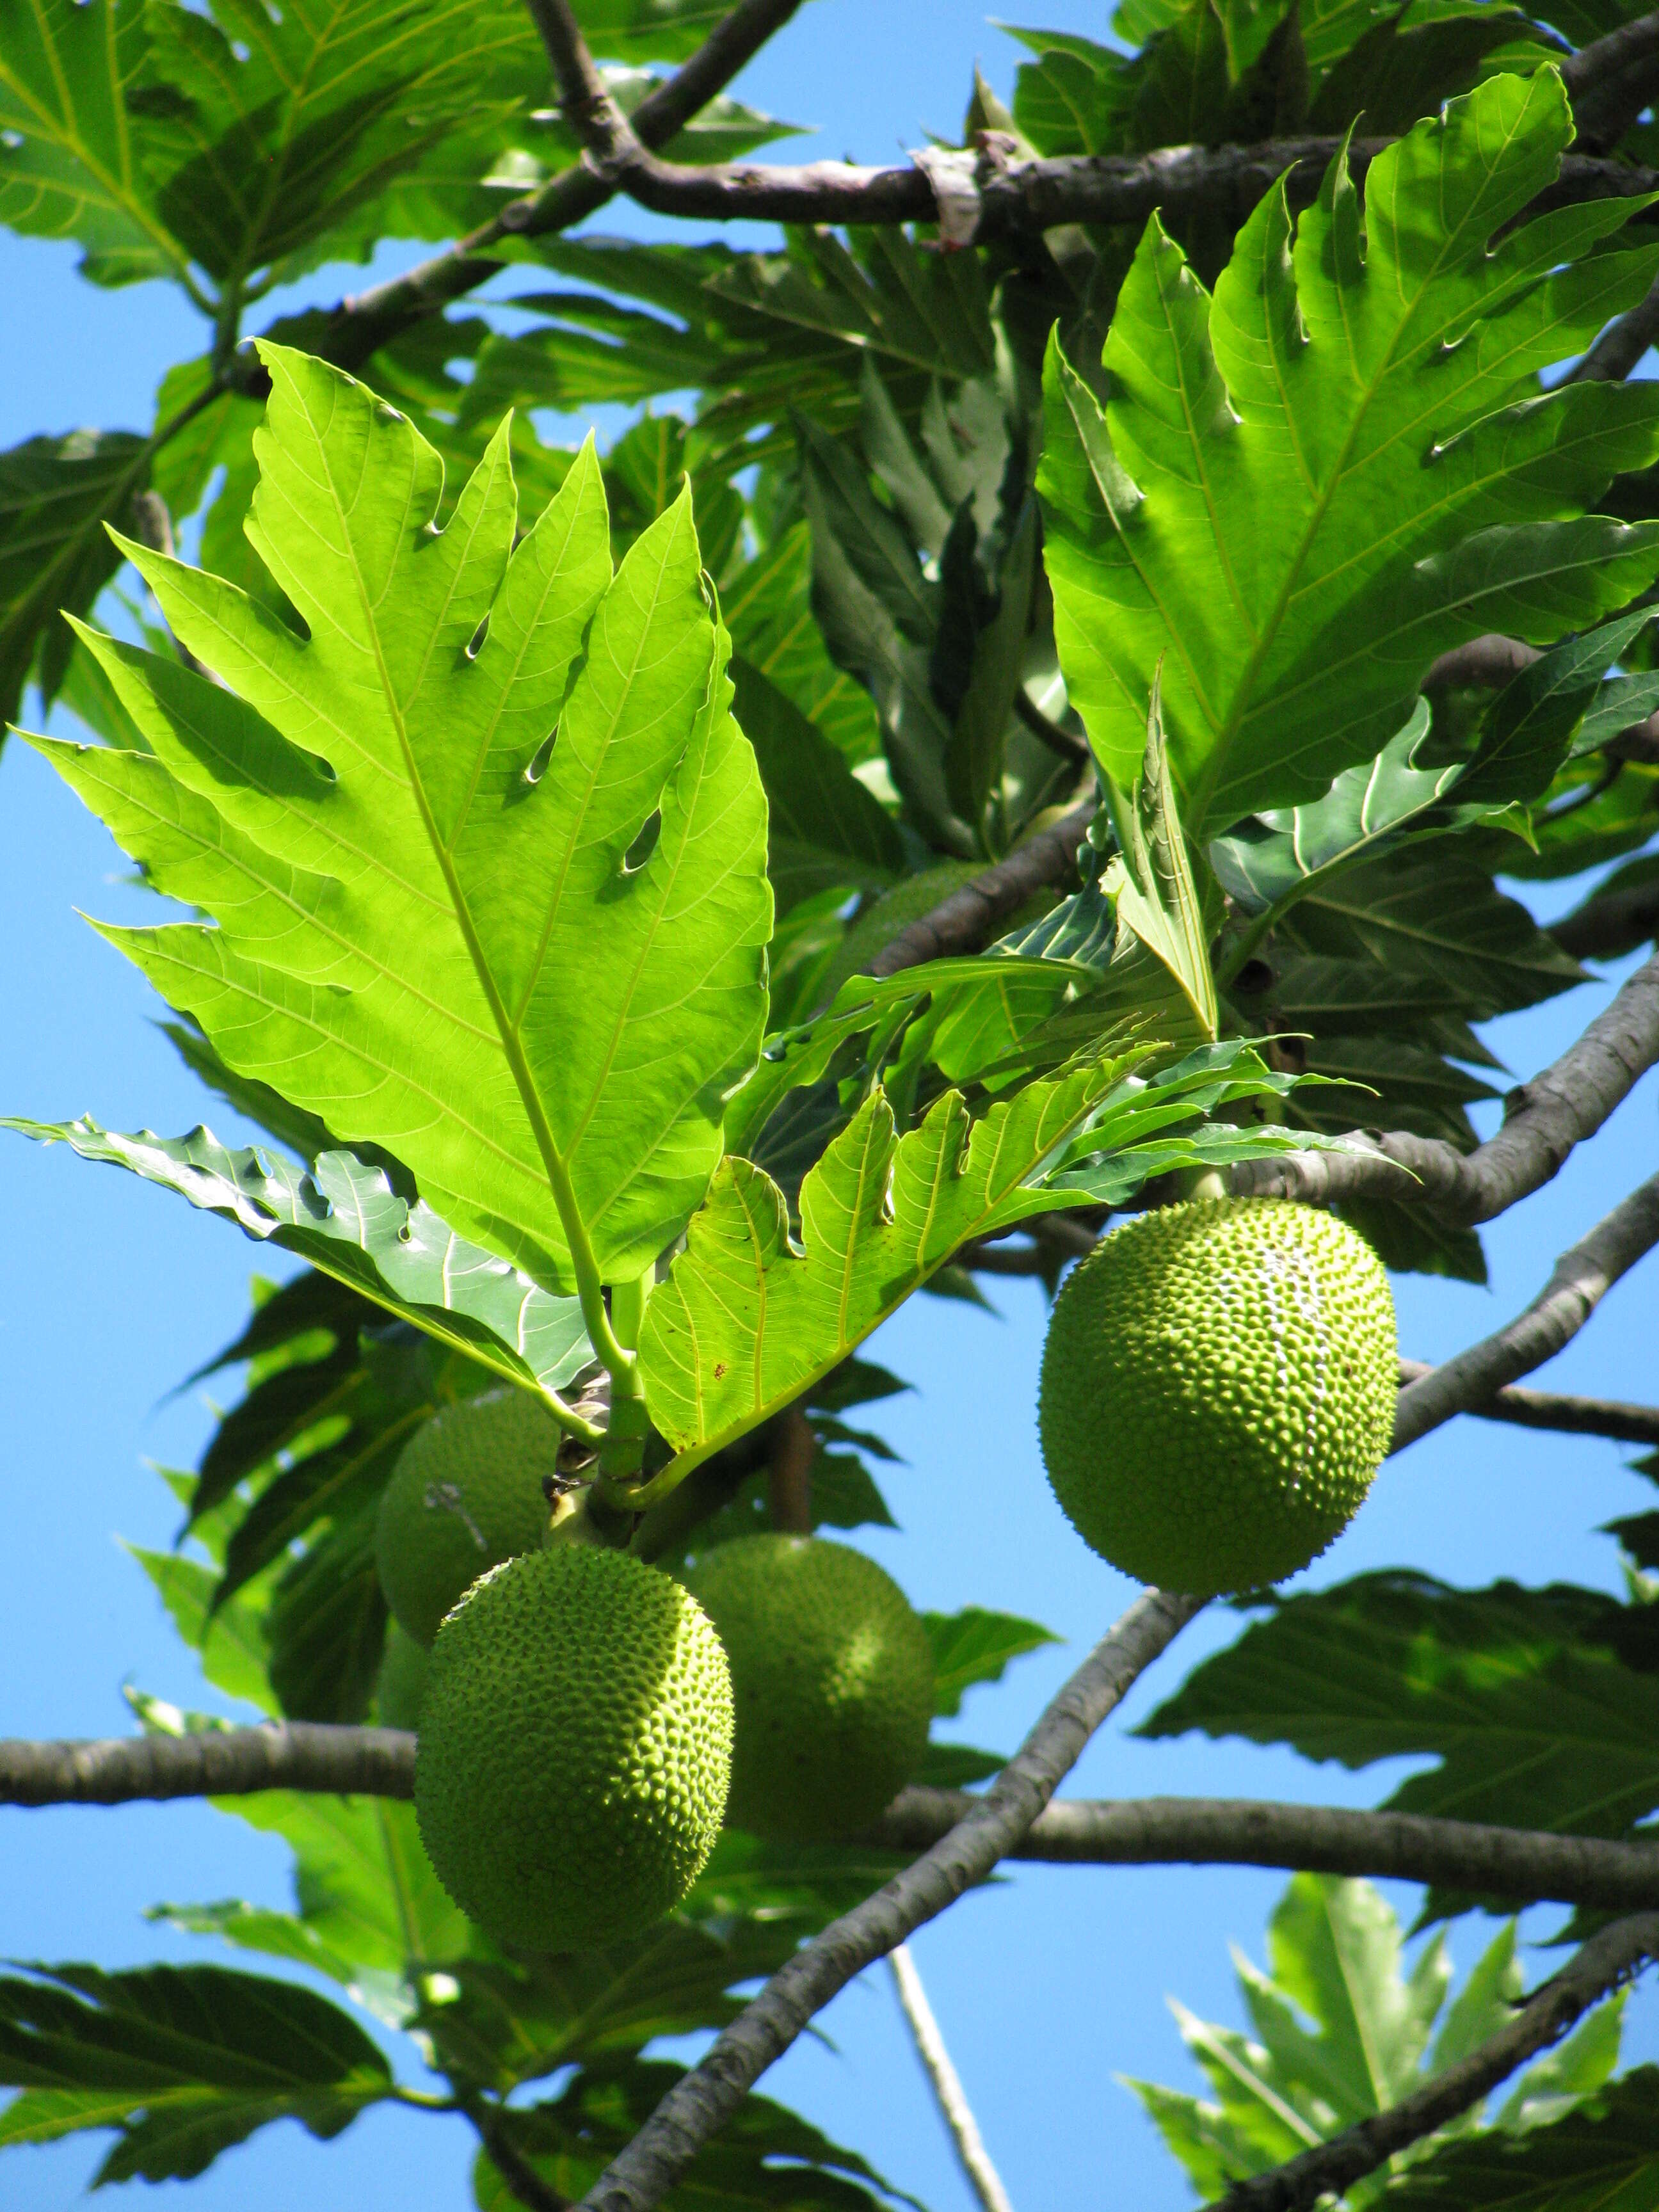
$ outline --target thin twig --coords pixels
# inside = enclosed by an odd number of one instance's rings
[[[1517,1900],[1546,1901],[1619,1911],[1659,1909],[1659,1843],[1621,1842],[1401,1814],[1243,1800],[1163,1798],[1096,1801],[1057,1798],[1046,1808],[1009,1859],[1071,1865],[1243,1865],[1413,1881]],[[966,1792],[914,1787],[902,1792],[869,1839],[899,1850],[921,1850],[945,1834],[976,1800]]]
[[[1586,1237],[1559,1259],[1544,1289],[1528,1309],[1508,1325],[1413,1382],[1398,1396],[1392,1449],[1397,1453],[1459,1413],[1486,1404],[1502,1389],[1554,1356],[1583,1328],[1607,1290],[1659,1241],[1659,1175],[1655,1175],[1619,1205]]]
[[[910,1866],[795,1954],[672,2091],[583,2201],[584,2212],[644,2212],[659,2203],[701,2148],[732,2116],[753,2083],[848,1981],[978,1883],[1023,1838],[1091,1737],[1140,1674],[1201,1607],[1195,1598],[1150,1592],[1132,1607],[1055,1698],[992,1788],[951,1832]]]
[[[1552,1179],[1577,1144],[1595,1133],[1659,1055],[1659,955],[1633,974],[1575,1044],[1553,1065],[1508,1096],[1504,1126],[1495,1136],[1468,1154],[1448,1143],[1399,1132],[1370,1136],[1351,1152],[1285,1154],[1237,1166],[1231,1172],[1231,1187],[1236,1194],[1268,1194],[1324,1205],[1361,1195],[1382,1195],[1420,1202],[1449,1220],[1472,1224],[1492,1218]]]
[[[488,2156],[495,2166],[510,2194],[530,2212],[572,2212],[571,2201],[541,2178],[511,2139],[500,2109],[491,2106],[481,2095],[459,2099],[459,2108],[477,2132]]]
[[[1335,2195],[1383,2165],[1389,2158],[1468,2111],[1536,2053],[1556,2044],[1584,2013],[1659,1953],[1659,1915],[1646,1914],[1613,1923],[1585,1943],[1568,1965],[1532,1995],[1508,2026],[1466,2058],[1434,2078],[1424,2088],[1270,2172],[1237,2183],[1207,2212],[1309,2212],[1326,2195]]]
[[[1012,2203],[985,2146],[973,2112],[951,2058],[908,1944],[900,1942],[888,1956],[896,1996],[964,2175],[984,2212],[1012,2212]]]
[[[1625,1443],[1659,1447],[1659,1407],[1622,1401],[1507,1387],[1483,1403],[1462,1409],[1474,1418],[1544,1431],[1595,1436]],[[1401,1358],[1397,1362],[1402,1388],[1434,1372],[1432,1364]]]

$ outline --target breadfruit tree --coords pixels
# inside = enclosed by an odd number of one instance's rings
[[[1494,0],[1127,0],[1095,38],[1032,30],[1012,87],[973,78],[962,136],[884,168],[753,159],[787,130],[728,89],[800,0],[0,0],[0,220],[77,245],[94,284],[174,283],[204,317],[204,350],[166,376],[149,428],[39,434],[0,458],[0,705],[169,906],[104,933],[164,1000],[183,1060],[259,1143],[11,1116],[10,1129],[154,1183],[288,1258],[213,1367],[246,1376],[191,1480],[179,1548],[142,1563],[240,1726],[133,1695],[138,1735],[0,1745],[0,1798],[16,1807],[209,1796],[290,1840],[300,1905],[170,1910],[287,1968],[27,1966],[0,1976],[0,2146],[112,2130],[100,2180],[185,2179],[280,2118],[330,2138],[378,2104],[476,2134],[479,2205],[877,2207],[914,2199],[757,2085],[842,1987],[886,1956],[977,2200],[1007,2203],[903,1946],[1006,1860],[1283,1868],[1267,1970],[1240,1966],[1254,2036],[1178,2015],[1211,2094],[1132,2086],[1211,2206],[1571,2207],[1659,2203],[1659,2069],[1617,2071],[1624,1987],[1659,1954],[1659,1512],[1619,1522],[1627,1589],[1455,1588],[1413,1568],[1274,1589],[1326,1549],[1392,1455],[1463,1416],[1645,1447],[1659,1480],[1659,1408],[1525,1388],[1659,1238],[1659,1176],[1589,1224],[1523,1312],[1433,1368],[1400,1357],[1388,1273],[1485,1279],[1480,1228],[1541,1189],[1659,1057],[1659,382],[1638,375],[1659,331],[1659,17],[1591,0],[1534,15]],[[1042,1379],[1041,1455],[1079,1542],[1147,1585],[1005,1759],[929,1736],[1047,1631],[975,1604],[925,1616],[844,1532],[890,1522],[860,1409],[902,1389],[867,1341],[910,1297],[1028,1274],[1056,1301]],[[1142,1733],[1242,1737],[1349,1765],[1431,1758],[1380,1809],[1060,1793],[1090,1737],[1206,1605],[1230,1595],[1253,1618],[1159,1702]],[[1595,980],[1594,1018],[1476,1139],[1498,1066],[1480,1026]],[[1438,1937],[1407,1968],[1381,1877],[1423,1884],[1425,1923],[1484,1911],[1506,1922],[1457,1996]],[[432,248],[401,276],[260,325],[262,296],[391,240]],[[1512,1916],[1566,1905],[1561,1956],[1523,1976]],[[622,403],[631,426],[567,450],[537,425]],[[664,217],[647,242],[588,227],[614,201]],[[1006,1451],[1037,1483],[1037,1409]],[[398,2076],[414,2050],[447,2094]]]

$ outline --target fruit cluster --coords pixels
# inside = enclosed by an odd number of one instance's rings
[[[674,1908],[704,1866],[724,1821],[780,1840],[829,1840],[866,1832],[921,1767],[935,1703],[931,1646],[924,1626],[891,1578],[863,1553],[815,1536],[754,1535],[714,1546],[678,1580],[627,1553],[551,1536],[544,1481],[557,1468],[559,1430],[529,1395],[507,1389],[446,1407],[407,1445],[381,1501],[376,1555],[392,1623],[379,1690],[381,1722],[418,1730],[415,1804],[436,1872],[463,1908],[502,1942],[556,1951],[615,1940]],[[1260,1586],[1297,1571],[1329,1544],[1357,1509],[1388,1447],[1395,1389],[1395,1316],[1385,1276],[1366,1244],[1340,1222],[1307,1207],[1255,1200],[1176,1206],[1139,1217],[1108,1236],[1060,1291],[1045,1349],[1038,1419],[1054,1492],[1085,1540],[1116,1567],[1159,1586],[1206,1595]]]

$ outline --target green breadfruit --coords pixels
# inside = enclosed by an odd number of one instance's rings
[[[386,1644],[377,1685],[377,1716],[380,1726],[413,1731],[416,1728],[428,1665],[428,1651],[392,1620],[388,1625]]]
[[[561,1433],[549,1412],[526,1392],[511,1388],[443,1408],[422,1427],[404,1450],[383,1494],[377,1522],[376,1554],[380,1580],[392,1613],[410,1636],[429,1648],[442,1620],[472,1582],[487,1569],[544,1543],[550,1516],[541,1479],[556,1472]]]
[[[712,1626],[685,1590],[663,1573],[626,1554],[571,1543],[517,1558],[485,1573],[447,1619],[431,1651],[418,1740],[414,1797],[421,1833],[437,1874],[458,1905],[501,1941],[544,1951],[585,1948],[640,1931],[679,1902],[704,1864],[720,1831],[730,1770],[733,1705],[727,1663]]]
[[[1067,1280],[1054,1308],[1042,1366],[1039,1421],[1043,1455],[1056,1498],[1085,1541],[1114,1565],[1148,1584],[1206,1595],[1265,1586],[1297,1571],[1330,1544],[1360,1505],[1390,1442],[1397,1387],[1395,1316],[1386,1276],[1369,1246],[1340,1220],[1311,1207],[1272,1200],[1197,1202],[1152,1211],[1114,1231]]]
[[[737,1717],[728,1818],[733,1825],[778,1839],[811,1840],[852,1835],[870,1826],[917,1771],[926,1750],[933,1706],[933,1659],[926,1629],[895,1583],[866,1555],[823,1539],[759,1534],[718,1546],[686,1577],[721,1638],[730,1663]]]

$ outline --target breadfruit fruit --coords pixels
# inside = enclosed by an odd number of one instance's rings
[[[1039,1422],[1043,1457],[1057,1499],[1086,1543],[1114,1565],[1150,1585],[1206,1595],[1265,1586],[1297,1571],[1330,1544],[1357,1510],[1390,1443],[1397,1386],[1395,1319],[1388,1279],[1370,1247],[1343,1223],[1322,1211],[1283,1200],[1201,1201],[1149,1212],[1112,1231],[1063,1285],[1051,1318],[1042,1366]]]
[[[834,1839],[868,1828],[919,1768],[926,1749],[933,1705],[933,1654],[925,1627],[890,1577],[864,1554],[823,1539],[757,1534],[710,1550],[686,1578],[717,1630],[730,1663],[736,1718],[728,1821],[763,1836],[788,1840]]]
[[[416,1643],[429,1648],[443,1619],[473,1581],[490,1566],[541,1546],[550,1526],[550,1512],[541,1479],[556,1470],[560,1431],[547,1410],[524,1391],[510,1388],[443,1408],[423,1425],[401,1454],[380,1504],[375,1554],[381,1586],[393,1617]]]
[[[726,1660],[712,1626],[686,1590],[663,1573],[621,1552],[566,1544],[519,1557],[486,1572],[446,1620],[433,1646],[420,1717],[414,1796],[420,1832],[435,1870],[455,1902],[501,1942],[556,1952],[597,1945],[642,1929],[681,1900],[703,1865],[720,1832],[730,1770],[733,1705]]]
[[[394,1618],[389,1624],[377,1687],[377,1715],[380,1726],[411,1731],[416,1729],[428,1662],[427,1650],[404,1631]]]

